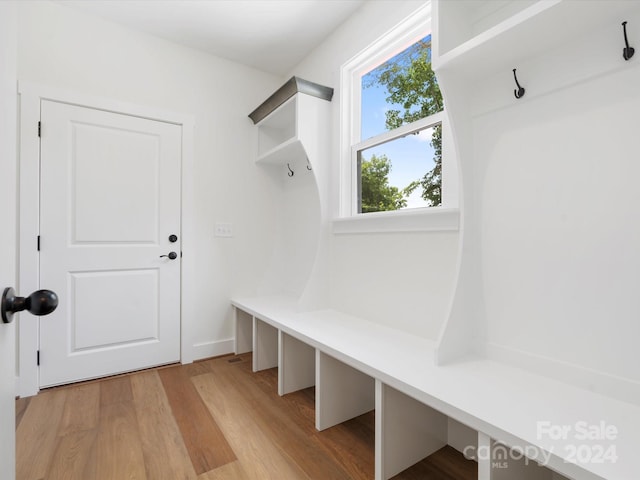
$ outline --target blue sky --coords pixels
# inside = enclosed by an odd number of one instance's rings
[[[392,168],[389,177],[390,184],[402,189],[414,180],[418,180],[434,167],[434,149],[430,146],[431,134],[431,128],[418,135],[412,135],[366,150],[363,154],[363,158],[368,159],[373,153],[377,156],[384,154],[391,160]],[[362,89],[361,100],[361,139],[363,140],[386,131],[385,122],[385,111],[394,109],[394,105],[387,103],[386,98],[388,94],[385,87],[375,85]],[[420,197],[422,191],[418,188],[409,199],[408,207],[423,207],[427,204]]]

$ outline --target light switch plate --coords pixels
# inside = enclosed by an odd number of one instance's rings
[[[231,237],[233,236],[233,232],[232,225],[229,223],[216,223],[215,226],[215,236],[218,237]]]

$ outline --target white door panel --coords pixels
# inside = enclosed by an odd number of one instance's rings
[[[158,269],[132,270],[70,273],[71,285],[69,293],[69,303],[75,307],[70,313],[70,322],[72,333],[71,354],[120,345],[159,341],[160,328],[158,311],[159,295]],[[99,310],[93,307],[100,304]],[[135,296],[129,293],[136,292]]]
[[[161,256],[171,251],[180,252],[180,241],[171,244],[167,238],[172,234],[180,235],[180,177],[181,127],[177,125],[50,101],[43,101],[41,108],[42,127],[41,150],[41,222],[40,283],[59,293],[60,304],[56,312],[40,321],[40,385],[44,387],[178,361],[180,357],[180,258],[173,260]]]
[[[72,122],[70,126],[73,139],[71,191],[71,223],[73,244],[123,242],[130,243],[159,243],[159,214],[160,136],[121,130],[99,125],[91,125]]]

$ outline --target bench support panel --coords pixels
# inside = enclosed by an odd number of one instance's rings
[[[315,362],[316,358],[315,349],[307,344],[281,331],[279,333],[279,360],[278,383],[278,392],[281,396],[295,391],[310,387],[315,385]]]
[[[482,462],[490,464],[484,467],[490,474],[489,480],[508,480],[516,478],[519,480],[556,480],[565,479],[567,478],[555,473],[549,469],[541,466],[533,460],[524,458],[521,451],[512,452],[508,447],[495,441],[490,438],[490,459],[481,459]]]
[[[278,329],[254,317],[253,326],[253,372],[273,368],[278,366]]]
[[[448,417],[441,413],[377,380],[376,387],[375,476],[376,480],[387,480],[447,445],[448,433]]]
[[[234,314],[235,334],[234,351],[236,355],[252,351],[253,323],[253,316],[236,307],[235,306],[233,310]]]
[[[317,430],[323,430],[373,410],[375,406],[375,379],[318,350],[317,349],[316,354],[316,426]]]
[[[478,480],[491,480],[491,475],[492,469],[490,460],[479,458],[475,458],[478,463]],[[478,432],[478,447],[477,451],[491,451],[491,447],[492,441],[490,437],[482,432]]]

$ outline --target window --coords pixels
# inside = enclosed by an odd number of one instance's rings
[[[443,205],[442,168],[442,150],[444,107],[441,93],[431,66],[430,8],[428,4],[342,67],[343,100],[342,175],[343,185],[341,211],[342,217],[367,213],[418,208]]]
[[[358,213],[366,213],[433,206],[440,206],[442,185],[441,176],[441,121],[429,117],[428,121],[437,121],[437,125],[424,127],[424,122],[420,122],[418,129],[408,134],[400,134],[396,137],[397,132],[393,132],[394,138],[374,146],[368,146],[372,141],[365,141],[353,147],[356,158],[357,191]],[[379,140],[373,136],[373,141]]]

